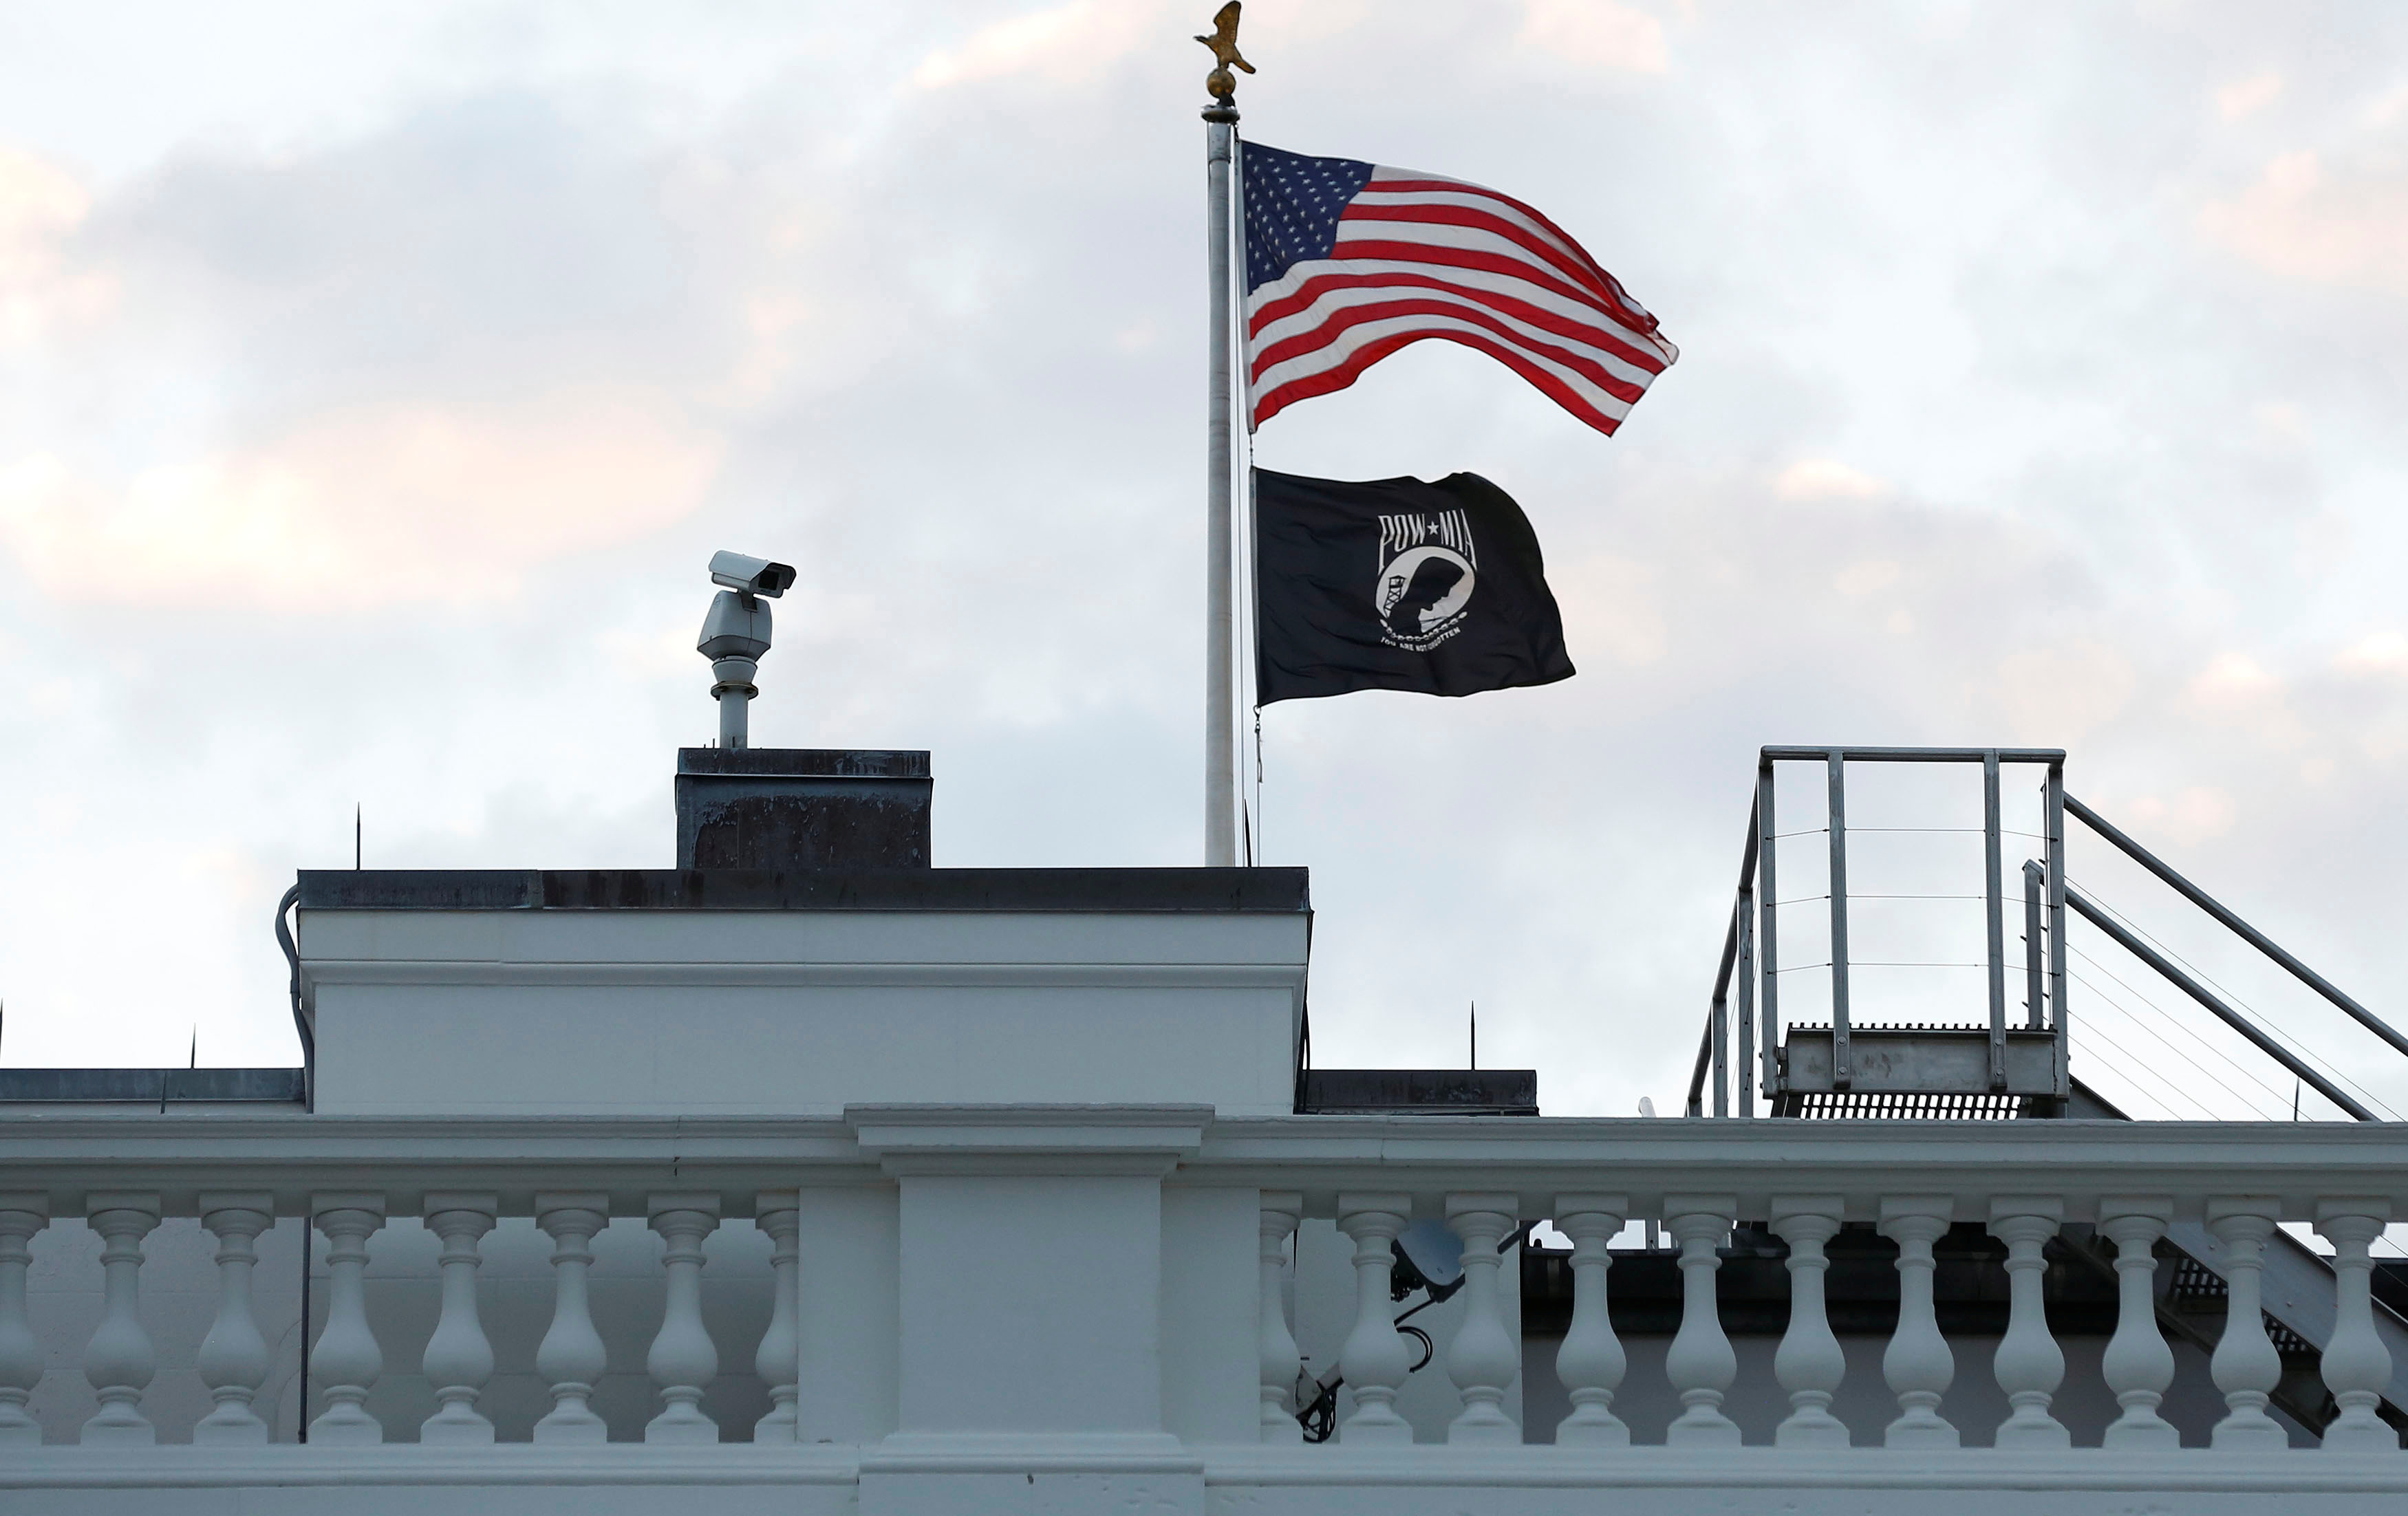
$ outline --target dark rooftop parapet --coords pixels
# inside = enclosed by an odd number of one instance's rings
[[[304,1104],[305,1071],[299,1068],[0,1068],[0,1102],[127,1104],[248,1103]]]
[[[1314,1069],[1303,1071],[1298,1114],[1539,1115],[1534,1069]]]
[[[1310,911],[1308,869],[1280,868],[971,868],[847,872],[732,869],[463,870],[303,870],[297,874],[303,910],[696,909],[948,911],[1297,913]]]

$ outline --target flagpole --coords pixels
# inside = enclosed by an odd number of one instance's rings
[[[1233,608],[1232,455],[1231,181],[1237,113],[1233,101],[1234,81],[1225,70],[1216,69],[1207,87],[1226,83],[1201,115],[1207,124],[1210,322],[1208,425],[1208,522],[1204,755],[1205,865],[1226,868],[1236,865],[1234,688],[1235,630]]]

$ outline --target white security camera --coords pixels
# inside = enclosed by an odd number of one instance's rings
[[[796,573],[793,566],[723,550],[713,554],[710,567],[713,582],[742,594],[756,594],[773,598],[781,596],[796,580]]]
[[[714,681],[711,693],[718,705],[721,747],[740,750],[749,744],[747,704],[758,692],[754,682],[759,659],[770,650],[772,627],[771,609],[757,597],[778,598],[796,581],[796,570],[790,565],[730,551],[715,552],[710,565],[712,582],[724,587],[714,598],[697,642],[697,651],[712,663]]]

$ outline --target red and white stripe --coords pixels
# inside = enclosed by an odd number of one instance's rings
[[[1457,342],[1498,358],[1591,426],[1611,436],[1654,378],[1678,358],[1650,315],[1568,235],[1524,203],[1475,184],[1378,165],[1341,215],[1329,258],[1298,263],[1246,297],[1247,353],[1254,427],[1296,401],[1346,388],[1370,365],[1411,343],[1430,337]]]

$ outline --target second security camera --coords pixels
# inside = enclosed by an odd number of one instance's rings
[[[796,572],[791,565],[725,551],[714,552],[710,564],[710,575],[714,583],[747,595],[754,594],[773,598],[781,596],[796,581]]]

